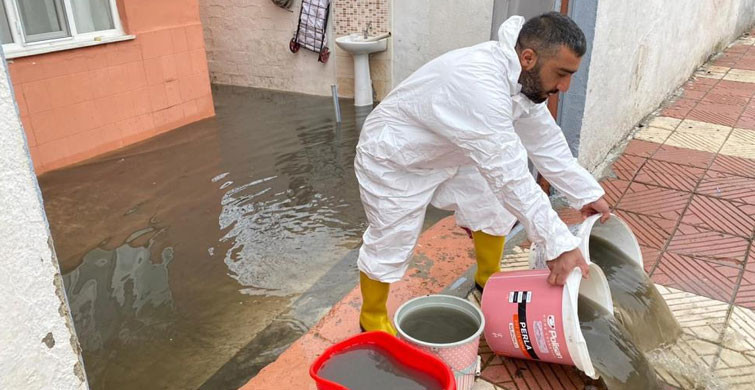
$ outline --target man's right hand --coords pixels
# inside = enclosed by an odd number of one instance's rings
[[[582,270],[583,278],[588,278],[589,274],[589,268],[579,248],[569,251],[563,253],[553,260],[547,262],[550,272],[548,279],[548,283],[552,285],[564,285],[567,278],[574,268],[578,267]]]

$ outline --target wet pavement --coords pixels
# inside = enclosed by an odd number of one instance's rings
[[[217,116],[74,166],[38,177],[92,389],[183,388],[224,389],[242,385],[310,328],[357,283],[355,256],[366,224],[352,167],[358,130],[367,112],[355,110],[348,99],[342,102],[343,124],[334,123],[332,99],[217,85],[213,89]],[[439,218],[440,213],[427,219],[428,226]]]

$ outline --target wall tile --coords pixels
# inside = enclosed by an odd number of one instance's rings
[[[185,33],[188,40],[188,49],[192,50],[195,49],[204,49],[204,41],[202,25],[200,24],[185,26]]]
[[[144,115],[152,111],[152,107],[150,97],[150,87],[142,87],[142,88],[135,90],[131,92],[131,100],[133,101],[134,111],[135,115]]]
[[[390,67],[391,65],[389,60],[382,59],[382,60],[375,59],[371,59],[370,64],[371,78],[376,81],[391,81]]]
[[[144,60],[143,65],[148,86],[164,82],[163,73],[163,68],[162,57],[161,57]]]
[[[51,98],[48,89],[48,84],[44,81],[36,81],[24,84],[23,85],[23,91],[29,111],[32,114],[48,110],[52,108]]]
[[[60,127],[55,110],[46,110],[48,111],[41,112],[31,116],[31,123],[33,127],[37,141],[41,145],[61,137],[58,131]]]
[[[354,77],[339,77],[337,81],[338,85],[339,97],[354,97]]]
[[[173,53],[173,45],[172,36],[170,30],[160,30],[147,33],[140,34],[137,39],[141,46],[142,55],[143,59],[147,59],[167,55]]]
[[[100,128],[96,128],[77,133],[72,135],[66,139],[68,149],[72,156],[77,156],[81,158],[86,158],[92,156],[101,142]]]
[[[118,93],[123,92],[129,89],[130,85],[128,77],[128,64],[123,64],[115,66],[110,67],[106,68],[109,81],[112,87],[112,93]]]
[[[54,169],[65,164],[61,161],[65,158],[70,155],[68,148],[68,142],[64,139],[60,139],[37,146],[37,148],[41,163],[47,169]]]
[[[165,88],[167,95],[168,107],[180,104],[183,100],[181,94],[180,84],[178,80],[172,81],[165,83]]]
[[[198,113],[201,117],[206,117],[214,115],[214,105],[211,94],[206,94],[196,100],[197,105]]]
[[[106,53],[107,65],[112,66],[130,62],[141,61],[142,57],[141,46],[137,44],[132,44],[126,43],[126,44],[114,46]],[[70,62],[74,62],[73,66],[78,68],[74,59]]]
[[[94,70],[103,69],[109,66],[108,61],[107,51],[103,50],[101,51],[91,51],[85,55],[86,60],[86,70]],[[109,44],[104,46],[110,46]],[[139,50],[141,51],[141,46]],[[101,46],[96,47],[100,48]]]
[[[158,82],[166,82],[173,81],[178,79],[178,66],[175,55],[167,55],[158,58],[161,66],[161,73],[162,79]]]
[[[93,87],[92,92],[93,99],[101,98],[115,93],[115,84],[111,83],[109,70],[106,67],[101,69],[93,70],[88,72]]]
[[[345,35],[357,32],[361,33],[370,20],[372,23],[370,33],[372,35],[383,33],[390,31],[390,27],[389,0],[369,0],[365,1],[343,0],[336,0],[333,2],[334,12],[335,31],[337,36]]]
[[[180,78],[184,77],[189,76],[193,73],[192,66],[191,57],[190,53],[185,51],[186,52],[177,53],[174,55],[176,66],[177,72],[177,76]]]
[[[191,100],[181,104],[181,108],[183,112],[184,117],[191,118],[195,118],[198,114],[198,110],[196,102],[196,100]]]
[[[103,153],[107,151],[111,150],[115,147],[120,147],[122,144],[122,136],[119,127],[114,123],[112,123],[107,125],[100,127],[97,132],[101,141],[96,150],[97,154]]]
[[[196,49],[191,51],[190,52],[191,61],[192,69],[192,73],[208,73],[208,67],[207,58],[204,49]]]
[[[345,52],[338,50],[335,57],[336,63],[336,67],[338,71],[338,75],[342,77],[347,77],[354,78],[354,64],[352,56]]]
[[[180,27],[171,30],[171,34],[173,46],[175,52],[182,52],[188,50],[188,42],[185,29],[184,27]]]

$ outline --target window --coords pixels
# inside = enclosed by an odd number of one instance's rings
[[[17,0],[19,11],[23,26],[23,30],[26,41],[32,42],[67,37],[69,33],[62,4],[62,0]]]
[[[0,0],[0,39],[7,57],[9,58],[83,46],[123,39],[124,35],[119,18],[115,0]]]
[[[13,43],[13,40],[4,3],[0,2],[0,41],[2,44]]]
[[[113,18],[112,17],[110,0],[74,0],[73,5],[74,20],[78,31],[82,33],[96,31],[109,30],[114,28]]]

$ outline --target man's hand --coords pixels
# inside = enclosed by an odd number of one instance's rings
[[[582,216],[585,218],[595,214],[602,214],[600,221],[601,223],[605,223],[610,217],[611,210],[609,205],[605,199],[602,197],[597,200],[584,206],[581,210]]]
[[[579,248],[569,251],[563,253],[555,259],[547,262],[547,264],[551,272],[548,278],[548,283],[552,285],[563,285],[571,272],[575,267],[579,267],[582,270],[583,278],[587,278],[589,275],[589,268]]]

